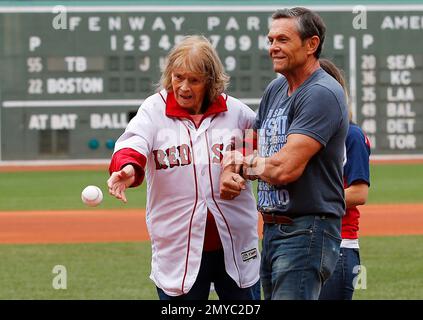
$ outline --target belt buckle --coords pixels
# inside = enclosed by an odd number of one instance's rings
[[[275,211],[276,208],[272,207],[267,207],[265,208],[259,209],[263,216],[266,215],[271,217],[271,222],[269,222],[267,223],[277,224],[276,218]]]

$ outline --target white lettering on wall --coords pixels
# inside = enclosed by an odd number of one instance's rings
[[[66,129],[71,130],[75,129],[75,126],[78,115],[74,114],[52,114],[50,117],[50,125],[51,129],[56,130],[61,130]]]
[[[107,113],[101,114],[94,113],[90,115],[90,128],[93,129],[125,129],[128,123],[126,113],[110,113],[112,114]]]
[[[65,129],[70,130],[74,130],[76,127],[76,122],[78,118],[78,114],[54,114],[50,115],[44,114],[35,114],[30,117],[28,125],[28,129],[33,130],[44,130],[46,129],[61,130]]]
[[[413,55],[391,55],[387,57],[387,65],[388,69],[404,70],[405,69],[415,69],[416,66],[415,63]]]
[[[103,78],[48,78],[47,81],[47,94],[86,94],[103,93]]]
[[[416,115],[414,111],[411,110],[411,104],[409,103],[387,103],[387,116],[390,117],[398,117],[396,116],[405,117],[413,117]]]
[[[382,22],[381,27],[382,30],[401,30],[399,29],[408,30],[419,30],[423,29],[423,16],[385,16]]]
[[[49,116],[46,114],[34,114],[36,115],[31,115],[28,126],[28,129],[33,130],[42,130],[47,129],[47,121]]]

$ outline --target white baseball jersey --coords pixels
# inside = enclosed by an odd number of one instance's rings
[[[260,261],[257,230],[258,216],[250,182],[235,200],[224,200],[220,198],[219,187],[221,168],[220,162],[222,155],[234,137],[242,135],[242,130],[252,127],[256,114],[247,106],[235,98],[222,94],[219,98],[220,106],[213,105],[206,112],[201,123],[197,129],[193,122],[183,116],[187,111],[168,102],[175,97],[164,90],[146,99],[139,109],[137,115],[131,120],[122,136],[116,141],[115,152],[124,148],[130,148],[144,155],[147,159],[146,169],[147,187],[147,225],[152,244],[152,270],[150,276],[154,283],[168,295],[175,296],[187,293],[193,286],[200,268],[207,215],[207,208],[213,214],[223,247],[226,271],[241,288],[250,287],[258,281]]]

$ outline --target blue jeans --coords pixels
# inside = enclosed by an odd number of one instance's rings
[[[253,300],[261,300],[261,283],[260,279],[259,279],[256,284],[251,287],[253,295]]]
[[[294,218],[292,225],[280,224],[264,224],[262,257],[260,274],[265,300],[296,300],[300,299],[311,300],[317,300],[323,283],[330,277],[335,268],[339,254],[341,238],[340,236],[341,218],[330,216],[317,216],[309,215]]]
[[[224,262],[224,255],[223,250],[216,250],[218,251],[203,252],[200,268],[197,278],[192,288],[187,294],[178,296],[168,296],[162,289],[157,288],[158,295],[160,300],[208,300],[211,284],[213,281],[216,292],[219,297],[219,300],[255,300],[254,290],[256,290],[257,284],[247,288],[239,288],[235,281],[226,273]]]
[[[360,268],[360,262],[359,249],[341,248],[339,258],[335,270],[329,279],[324,284],[320,294],[319,300],[352,300],[354,289],[354,278],[358,275]]]

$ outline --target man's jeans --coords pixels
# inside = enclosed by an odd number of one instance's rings
[[[341,218],[330,216],[316,216],[310,215],[294,218],[292,225],[278,224],[264,224],[264,231],[261,270],[261,278],[264,295],[264,299],[302,299],[317,300],[323,283],[334,271],[339,255],[341,239],[340,234]]]
[[[360,262],[359,249],[347,248],[341,248],[339,258],[335,270],[329,279],[324,284],[320,294],[319,300],[352,300],[354,289],[354,281],[360,270]]]

